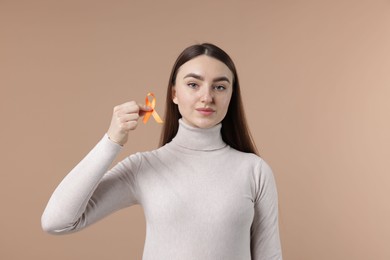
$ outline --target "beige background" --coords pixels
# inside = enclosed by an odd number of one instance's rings
[[[247,114],[253,134],[262,155],[274,169],[280,197],[280,223],[284,260],[390,260],[389,154],[390,140],[390,2],[369,0],[299,1],[292,0],[236,1],[94,1],[34,1],[0,0],[1,170],[0,204],[1,208],[0,259],[140,259],[143,249],[145,224],[142,207],[136,206],[120,211],[79,233],[63,236],[51,236],[40,230],[40,216],[54,188],[71,169],[100,139],[108,128],[113,106],[129,100],[144,102],[145,93],[152,91],[156,93],[158,113],[163,114],[165,94],[170,69],[176,57],[183,48],[191,44],[208,41],[219,45],[231,54],[238,67]],[[132,133],[131,141],[117,159],[122,159],[130,153],[156,148],[161,127],[151,120]]]

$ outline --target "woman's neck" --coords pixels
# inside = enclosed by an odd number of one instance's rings
[[[171,143],[175,144],[182,147],[193,150],[207,151],[216,150],[220,149],[228,145],[223,141],[221,134],[221,130],[222,124],[220,123],[210,128],[198,128],[191,126],[187,124],[181,119],[179,119],[179,127],[178,131],[176,135],[173,139]]]

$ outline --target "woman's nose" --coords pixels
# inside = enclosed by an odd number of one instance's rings
[[[213,94],[210,88],[206,87],[206,89],[205,87],[201,94],[201,102],[206,103],[212,103],[213,101]]]

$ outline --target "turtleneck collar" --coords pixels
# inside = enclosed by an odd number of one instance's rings
[[[218,150],[228,145],[222,140],[221,131],[222,124],[220,123],[210,128],[197,128],[186,124],[180,117],[179,122],[179,126],[178,131],[175,137],[173,138],[171,143],[189,149],[194,150],[205,151]]]

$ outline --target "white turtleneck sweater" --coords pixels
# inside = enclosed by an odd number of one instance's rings
[[[276,186],[271,168],[263,159],[253,154],[240,152],[225,144],[221,136],[221,123],[210,129],[195,128],[185,124],[180,118],[178,133],[172,141],[161,148],[148,152],[137,153],[128,157],[109,170],[110,166],[122,147],[110,140],[106,133],[101,140],[75,168],[66,176],[53,193],[42,216],[42,226],[45,231],[55,234],[75,232],[120,209],[139,203],[143,208],[146,219],[146,237],[143,256],[143,260],[251,260],[282,260],[278,226],[278,204]]]

